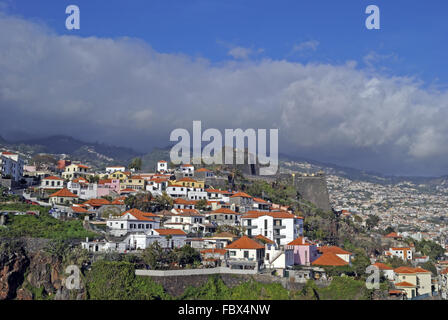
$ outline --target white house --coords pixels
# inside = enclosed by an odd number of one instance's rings
[[[188,188],[184,186],[176,184],[172,184],[174,185],[170,185],[166,188],[166,192],[170,197],[175,198],[186,198],[187,196]]]
[[[270,212],[256,211],[249,211],[241,217],[242,225],[246,230],[246,234],[250,237],[260,235],[268,238],[273,241],[278,245],[285,245],[292,241],[303,234],[303,218],[294,215],[284,211],[274,211]]]
[[[185,231],[186,233],[195,232],[199,232],[204,230],[205,217],[196,210],[183,210],[183,214],[175,214],[171,215],[169,220],[164,223],[164,228],[179,229]]]
[[[412,260],[413,258],[413,250],[409,247],[392,247],[394,248],[390,248],[388,252],[387,250],[385,253],[386,256],[395,256],[401,259],[406,261],[408,260]]]
[[[190,164],[182,164],[180,167],[180,171],[185,177],[190,176],[191,178],[194,174],[194,166]]]
[[[48,177],[42,178],[40,187],[41,189],[45,189],[58,190],[64,188],[64,179],[54,176],[50,176]]]
[[[382,263],[378,262],[377,262],[372,265],[376,267],[384,274],[384,275],[388,280],[393,281],[394,281],[395,277],[394,269]]]
[[[18,182],[23,176],[23,172],[24,162],[19,155],[9,152],[4,151],[0,153],[0,176],[10,176],[12,180]]]
[[[183,247],[186,243],[187,235],[184,231],[177,229],[153,229],[150,234],[151,243],[156,241],[160,244],[162,248],[168,248],[170,249]]]
[[[157,172],[166,172],[168,169],[168,165],[167,161],[161,160],[157,162]]]
[[[157,195],[161,195],[167,190],[168,184],[168,179],[164,178],[161,178],[155,177],[148,180],[147,179],[146,190],[150,192],[151,192],[151,194],[155,196]]]
[[[108,166],[110,167],[106,167],[106,172],[107,174],[111,174],[115,172],[124,172],[126,171],[126,167],[124,166]]]
[[[235,269],[249,269],[258,270],[262,269],[265,256],[265,247],[258,242],[246,236],[244,236],[224,247],[227,251],[228,260],[227,262],[230,268]]]
[[[106,223],[110,233],[115,236],[123,236],[129,233],[150,233],[152,230],[160,227],[160,217],[154,214],[147,212],[143,212],[137,209],[131,209],[131,210],[124,212],[120,217],[112,219],[108,219]]]

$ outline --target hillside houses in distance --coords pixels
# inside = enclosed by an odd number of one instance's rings
[[[103,240],[85,239],[80,246],[94,254],[115,252],[123,254],[141,252],[158,243],[163,250],[173,250],[188,245],[202,256],[202,268],[220,268],[254,272],[287,277],[296,282],[305,282],[313,279],[319,281],[331,279],[333,269],[350,276],[357,265],[357,254],[348,248],[336,246],[332,243],[307,238],[304,233],[304,216],[299,212],[294,212],[290,208],[238,189],[228,188],[227,177],[220,177],[218,173],[206,168],[197,168],[190,164],[184,164],[171,168],[166,160],[158,161],[155,172],[137,172],[124,166],[111,166],[97,172],[85,164],[65,160],[57,164],[56,170],[49,170],[38,179],[38,183],[28,188],[23,195],[29,201],[51,207],[50,212],[54,217],[61,219],[80,219],[103,236]],[[390,287],[389,293],[390,297],[417,299],[448,292],[446,266],[439,266],[436,274],[422,266],[430,259],[406,242],[407,237],[400,232],[392,232],[379,239],[384,250],[370,257],[372,265],[377,268]],[[355,220],[348,210],[341,210],[341,219]],[[400,260],[405,267],[392,267],[391,261]]]

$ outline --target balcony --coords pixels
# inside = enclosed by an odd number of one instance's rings
[[[256,229],[257,227],[257,225],[246,225],[242,226],[245,227],[247,229]]]

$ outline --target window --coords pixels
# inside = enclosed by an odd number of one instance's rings
[[[244,251],[244,258],[248,259],[249,257],[249,251]]]

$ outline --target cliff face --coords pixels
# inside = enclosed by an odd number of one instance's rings
[[[18,287],[23,283],[24,277],[25,272],[29,264],[29,260],[24,253],[23,250],[17,250],[17,252],[9,251],[2,251],[0,254],[0,300],[11,299],[15,298]]]
[[[28,239],[24,241],[14,242],[7,240],[0,240],[0,300],[6,300],[13,299],[22,300],[45,299],[61,300],[80,299],[85,298],[84,289],[73,291],[68,290],[65,286],[65,278],[62,258],[44,251],[45,245],[48,241],[37,239]]]
[[[319,208],[325,211],[331,211],[328,191],[325,176],[313,176],[312,177],[306,176],[294,176],[294,185],[302,198],[313,203]]]

